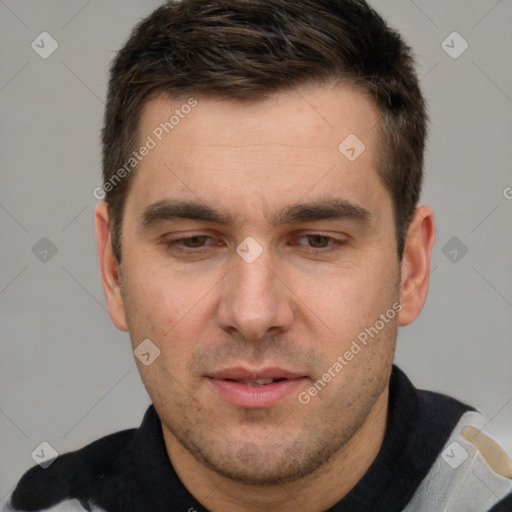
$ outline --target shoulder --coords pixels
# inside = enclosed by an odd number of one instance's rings
[[[444,394],[415,388],[403,372],[394,365],[391,383],[395,391],[390,400],[398,402],[394,405],[396,423],[407,423],[407,453],[413,467],[421,467],[421,478],[403,512],[414,512],[435,510],[489,512],[512,512],[512,456],[503,449],[506,444],[501,435],[494,432],[485,416],[472,407]]]
[[[112,434],[99,439],[87,445],[81,449],[58,456],[46,469],[36,466],[28,470],[21,478],[8,500],[0,510],[4,512],[47,510],[58,512],[77,511],[86,510],[92,512],[101,512],[100,508],[93,509],[88,505],[89,499],[94,493],[98,486],[106,485],[128,469],[131,465],[130,454],[130,448],[135,437],[136,429],[131,429]]]
[[[404,511],[428,510],[434,501],[438,510],[474,510],[480,512],[512,512],[512,458],[503,448],[498,435],[492,432],[485,417],[477,411],[468,411],[461,416],[414,496]]]

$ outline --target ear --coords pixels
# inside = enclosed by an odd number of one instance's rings
[[[97,204],[95,211],[95,221],[98,255],[103,288],[105,295],[110,316],[112,321],[117,328],[124,331],[128,330],[120,286],[119,269],[119,264],[113,250],[109,225],[109,216],[106,202],[103,201]]]
[[[435,239],[434,213],[428,206],[419,206],[416,211],[407,233],[401,268],[402,272],[400,300],[402,307],[398,317],[398,326],[404,326],[412,322],[417,318],[425,303],[427,296],[429,285],[431,254]]]

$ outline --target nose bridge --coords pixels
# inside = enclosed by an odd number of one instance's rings
[[[272,270],[272,256],[268,250],[263,250],[254,261],[249,262],[240,257],[239,261],[235,262],[235,268],[229,274],[229,278],[225,285],[219,306],[219,323],[223,329],[236,329],[247,339],[257,340],[263,338],[270,329],[286,329],[293,320],[293,311],[289,295]]]
[[[236,282],[235,288],[237,301],[242,304],[247,303],[250,311],[256,311],[258,308],[263,309],[264,306],[270,306],[274,298],[275,278],[274,273],[270,271],[269,258],[260,255],[260,260],[252,263],[240,262],[235,270],[234,275]],[[256,305],[252,301],[257,301]]]

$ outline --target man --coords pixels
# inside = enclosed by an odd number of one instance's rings
[[[104,289],[113,324],[129,332],[141,375],[152,402],[140,428],[109,435],[73,453],[59,456],[47,469],[33,468],[23,476],[4,510],[209,511],[500,511],[512,510],[512,462],[496,441],[482,432],[487,420],[472,408],[446,396],[417,390],[393,363],[398,327],[414,322],[427,297],[434,232],[433,212],[426,206],[419,206],[426,130],[425,108],[408,46],[361,0],[185,0],[164,5],[138,25],[112,66],[103,136],[104,184],[98,195],[107,194],[96,210],[98,250]]]

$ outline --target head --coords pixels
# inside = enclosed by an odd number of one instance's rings
[[[366,93],[378,108],[379,155],[376,169],[393,201],[398,257],[402,255],[406,233],[421,192],[427,117],[410,50],[397,33],[388,27],[380,16],[363,1],[269,0],[265,1],[211,0],[204,2],[183,1],[166,3],[136,27],[127,43],[118,54],[112,66],[103,134],[103,174],[116,256],[121,259],[121,237],[124,206],[137,164],[131,165],[120,180],[117,176],[141,144],[138,126],[143,105],[152,97],[165,93],[172,97],[193,97],[200,94],[241,101],[256,101],[278,91],[290,90],[304,84],[353,84]]]
[[[342,449],[383,405],[399,326],[409,323],[419,314],[427,293],[430,254],[434,236],[431,210],[417,207],[421,187],[426,125],[425,107],[408,47],[365,2],[357,0],[187,0],[167,3],[140,23],[113,62],[103,131],[105,200],[96,210],[98,242],[104,287],[113,322],[130,333],[134,349],[146,338],[160,355],[147,366],[139,362],[141,376],[161,418],[167,446],[180,446],[202,464],[227,477],[248,483],[284,482],[310,473]],[[271,384],[283,397],[252,400],[229,382],[274,374],[289,386]],[[357,143],[355,160],[342,153],[346,140]]]

